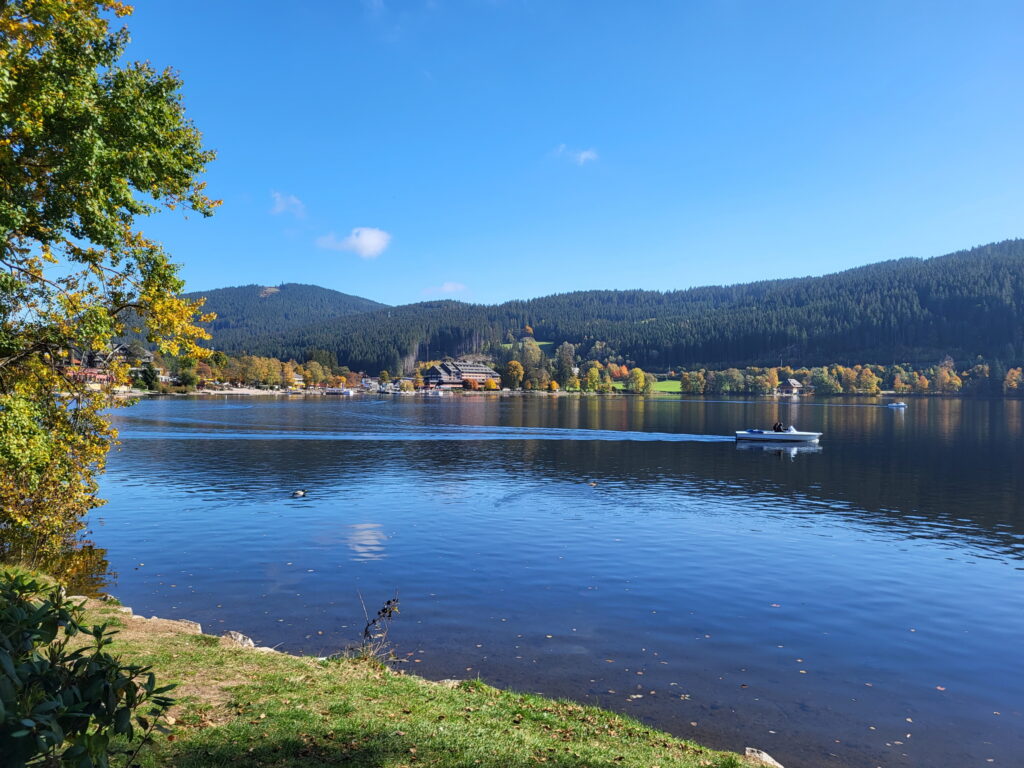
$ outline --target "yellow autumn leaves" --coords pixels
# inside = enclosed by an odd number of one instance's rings
[[[108,351],[135,326],[162,352],[203,358],[200,303],[181,298],[183,283],[167,252],[140,232],[135,219],[158,210],[182,207],[207,217],[219,203],[207,197],[199,177],[213,158],[183,110],[178,77],[172,71],[156,72],[147,65],[119,61],[129,36],[111,24],[132,11],[131,6],[106,0],[10,0],[0,5],[0,445],[0,559],[38,560],[75,540],[87,510],[99,505],[96,480],[115,435],[103,413],[114,404],[112,391],[127,380],[128,366],[111,363],[102,386],[90,386],[77,375],[79,358]]]

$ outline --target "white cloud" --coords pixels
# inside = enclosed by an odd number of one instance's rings
[[[340,239],[332,232],[317,238],[316,243],[317,247],[328,250],[353,252],[365,259],[373,259],[379,256],[388,246],[392,236],[386,231],[371,227],[355,227],[348,236]]]
[[[461,283],[452,281],[447,281],[438,286],[430,287],[423,291],[426,295],[449,294],[458,293],[467,290],[467,286]]]
[[[574,163],[581,166],[597,160],[599,156],[597,152],[594,148],[590,148],[582,150],[577,150],[569,148],[566,144],[561,144],[553,151],[556,156],[567,158]]]
[[[273,191],[271,194],[274,201],[270,213],[274,215],[279,215],[285,213],[290,213],[297,218],[304,218],[306,212],[304,203],[296,196]]]

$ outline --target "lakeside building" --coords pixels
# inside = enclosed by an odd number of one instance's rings
[[[797,380],[790,378],[780,383],[777,389],[777,393],[781,395],[794,395],[809,394],[813,392],[813,387],[806,387]]]
[[[786,379],[785,381],[779,382],[778,389],[778,394],[803,394],[805,386],[795,379]]]
[[[138,345],[117,344],[100,350],[73,348],[62,350],[57,356],[57,367],[68,379],[85,383],[90,389],[98,389],[113,383],[115,379],[109,371],[115,363],[127,365],[130,373],[140,372],[146,364],[153,365],[155,357],[152,352]],[[160,382],[170,383],[171,379],[164,368],[156,368]]]
[[[500,381],[500,375],[487,365],[479,363],[460,360],[454,361],[449,360],[433,366],[424,373],[423,377],[426,387],[430,389],[449,389],[462,388],[467,381],[474,381],[481,387],[487,379],[492,379],[496,382]]]
[[[114,380],[112,376],[108,373],[106,369],[94,367],[82,367],[70,368],[64,369],[64,375],[71,380],[84,383],[91,388],[98,388],[102,386],[111,384]]]

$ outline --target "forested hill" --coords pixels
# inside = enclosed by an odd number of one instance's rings
[[[217,319],[206,326],[216,338],[212,343],[218,348],[226,350],[247,350],[260,348],[261,340],[296,332],[309,326],[342,317],[386,308],[385,304],[313,285],[288,283],[275,287],[248,285],[187,294],[189,298],[205,297],[206,301],[203,311],[217,313]]]
[[[259,313],[260,323],[244,324],[224,313],[229,335],[214,327],[214,345],[230,353],[245,352],[303,361],[314,350],[325,350],[341,364],[372,371],[408,367],[410,361],[480,351],[517,335],[530,325],[537,340],[577,343],[581,357],[618,355],[651,370],[694,365],[722,366],[788,362],[803,364],[936,360],[947,353],[962,361],[979,355],[1008,362],[1024,359],[1024,240],[1012,240],[934,258],[888,261],[825,276],[669,291],[583,291],[491,306],[465,304],[453,301],[431,302],[325,317],[308,305],[302,310],[318,316],[302,327],[280,324]],[[596,341],[606,345],[590,352]]]

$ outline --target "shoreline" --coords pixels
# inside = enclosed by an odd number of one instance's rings
[[[744,393],[696,394],[675,391],[629,392],[619,389],[609,392],[585,392],[581,391],[521,389],[492,391],[467,389],[444,390],[444,395],[427,394],[435,390],[417,390],[413,392],[379,392],[356,390],[350,396],[307,389],[261,389],[257,387],[231,387],[226,389],[198,389],[187,392],[163,392],[141,389],[133,389],[112,394],[120,398],[149,397],[237,396],[242,397],[324,397],[342,400],[355,397],[420,397],[424,398],[479,397],[651,397],[659,399],[670,397],[686,400],[702,401],[729,400],[773,401],[782,404],[786,403],[815,402],[825,403],[836,400],[854,398],[873,398],[885,406],[887,400],[899,399],[932,400],[982,400],[1019,401],[1024,397],[988,394],[982,395],[953,392],[915,392],[897,393],[892,390],[883,390],[876,394],[863,394],[856,392],[847,392],[818,396],[810,394],[801,395]]]
[[[388,754],[409,764],[450,768],[475,763],[493,767],[540,761],[573,768],[596,765],[657,766],[664,768],[782,768],[781,764],[759,749],[747,747],[744,755],[714,750],[645,725],[626,715],[572,701],[494,688],[478,679],[434,681],[393,669],[375,657],[355,656],[318,657],[295,655],[267,647],[256,647],[252,639],[232,630],[216,636],[204,634],[201,625],[191,620],[140,616],[111,597],[72,596],[85,607],[87,622],[108,622],[115,630],[113,652],[123,652],[131,661],[151,665],[162,684],[175,682],[172,735],[158,738],[138,756],[142,768],[183,760],[189,765],[197,754],[217,765],[264,764],[306,768],[369,757],[373,765],[398,765],[374,756],[383,741]]]
[[[955,393],[899,394],[886,390],[876,395],[844,393],[819,397],[811,395],[793,396],[785,395],[735,394],[694,394],[658,391],[645,394],[619,391],[604,393],[559,390],[555,392],[534,390],[496,391],[452,390],[440,398],[469,397],[575,397],[583,398],[600,397],[654,398],[662,401],[671,398],[683,401],[706,402],[774,402],[780,405],[805,403],[822,405],[841,400],[859,398],[876,400],[879,407],[886,407],[889,401],[895,399],[932,400],[947,401],[954,400],[1016,402],[1024,398],[993,395],[976,395]],[[383,398],[388,397],[434,399],[438,397],[421,391],[405,393],[358,391],[351,395],[328,394],[317,391],[294,390],[290,391],[241,387],[221,390],[204,389],[187,392],[164,392],[133,390],[115,395],[120,398],[175,397],[263,397],[311,399],[320,398],[344,400],[358,398]]]

